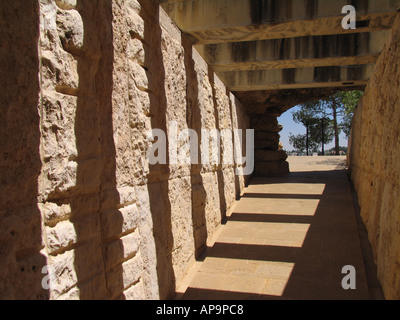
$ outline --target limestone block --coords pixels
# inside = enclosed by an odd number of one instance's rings
[[[120,209],[109,210],[101,213],[102,219],[103,238],[114,237],[121,234],[126,232],[136,230],[138,223],[138,212],[137,207],[135,203]]]
[[[143,114],[148,112],[144,109],[149,109],[150,104],[148,94],[135,89],[135,93],[144,93],[143,100],[141,94],[136,95],[137,99],[133,100],[136,106],[130,106],[130,128],[131,150],[131,156],[133,160],[128,164],[131,166],[131,175],[134,184],[142,184],[146,183],[149,172],[149,165],[147,155],[147,151],[149,148],[149,142],[147,139],[147,134],[151,129],[150,119]]]
[[[233,168],[227,168],[222,171],[223,177],[223,189],[225,201],[226,209],[228,212],[234,203],[236,199],[236,181],[235,172]]]
[[[125,260],[136,255],[139,249],[141,242],[140,236],[137,230],[136,232],[124,236],[119,239],[105,245],[104,249],[106,270],[110,270],[113,266],[114,268],[117,264],[121,264]]]
[[[45,95],[43,99],[42,139],[45,141],[42,145],[45,158],[54,158],[58,156],[69,158],[77,157],[77,151],[75,133],[74,127],[75,123],[75,115],[77,100],[75,97],[65,96],[57,94],[53,94],[51,95]]]
[[[122,232],[124,233],[128,231],[136,229],[137,225],[137,221],[138,215],[137,205],[135,203],[131,205],[130,205],[119,210],[121,212],[124,222],[123,221]]]
[[[134,33],[135,37],[137,37],[141,39],[144,39],[144,22],[142,18],[140,17],[138,13],[140,9],[140,5],[135,1],[130,1],[126,4],[125,8],[126,12],[126,21],[127,27],[129,31]]]
[[[131,256],[134,256],[138,251],[141,244],[141,238],[138,230],[136,232],[127,235],[121,238],[120,240],[122,244],[123,248],[124,257],[125,259]]]
[[[134,187],[133,187],[125,186],[127,187],[122,187],[117,190],[119,194],[120,201],[120,205],[124,207],[125,207],[136,202],[136,195]]]
[[[260,161],[255,163],[255,175],[258,176],[281,176],[289,174],[289,163],[283,160],[278,160],[280,161],[276,161],[262,162]]]
[[[49,265],[48,269],[50,289],[50,295],[51,299],[63,299],[61,298],[75,299],[82,298],[82,292],[84,292],[84,298],[89,296],[94,299],[98,298],[103,299],[106,297],[105,290],[104,276],[99,276],[103,271],[103,267],[100,248],[100,242],[96,241],[89,241],[72,250],[63,253],[49,258]],[[92,287],[91,291],[87,292],[87,287]],[[79,291],[76,290],[76,286],[79,282]]]
[[[74,261],[74,251],[68,251],[58,256],[49,258],[49,264],[50,286],[50,296],[52,300],[56,299],[65,292],[69,291],[69,290],[75,286],[78,280],[75,270]]]
[[[99,237],[100,233],[100,221],[98,215],[90,215],[86,216],[77,218],[72,217],[72,221],[70,220],[62,221],[58,223],[53,227],[46,227],[47,247],[50,253],[54,253],[62,249],[67,249],[67,248],[77,244],[80,242]]]
[[[133,285],[124,291],[122,296],[121,298],[129,301],[130,300],[144,300],[145,298],[145,293],[144,284],[141,278],[139,281],[139,282]]]
[[[80,293],[79,288],[75,287],[73,287],[73,288],[66,292],[59,295],[55,295],[52,299],[54,300],[65,301],[78,301],[80,298]]]
[[[84,25],[81,16],[78,11],[74,10],[70,10],[66,11],[62,10],[57,10],[57,30],[62,43],[64,49],[69,52],[73,54],[83,50],[84,40]]]
[[[167,37],[164,37],[162,43],[162,47],[166,49],[163,52],[167,55],[164,59],[166,78],[166,87],[167,97],[168,99],[168,94],[172,94],[169,98],[174,99],[178,99],[183,102],[183,107],[186,102],[186,73],[184,59],[184,51],[180,44],[177,43],[176,40],[172,40]],[[174,91],[176,93],[182,93],[182,96],[173,96]],[[169,56],[172,59],[168,59]]]
[[[106,273],[108,287],[111,297],[116,297],[131,285],[138,281],[141,277],[141,273],[143,269],[143,264],[140,255],[138,255],[133,258],[115,267],[111,270]]]
[[[400,283],[399,279],[397,275],[399,266],[392,262],[398,260],[399,251],[398,251],[400,240],[399,232],[398,232],[400,225],[400,203],[399,199],[400,193],[400,188],[390,183],[386,183],[382,195],[382,202],[380,222],[380,236],[378,246],[380,251],[377,258],[378,270],[378,278],[381,282],[382,286],[386,288],[385,295],[394,299],[398,299],[399,296],[398,287]]]
[[[43,196],[43,199],[46,200],[49,195],[56,197],[56,193],[58,195],[71,189],[76,186],[77,178],[77,168],[78,166],[76,162],[65,159],[52,159],[43,169],[43,173],[47,180],[41,180],[42,184],[40,191]]]
[[[51,222],[60,220],[64,220],[69,217],[70,217],[71,212],[71,208],[70,204],[62,205],[60,206],[55,203],[48,202],[43,204],[41,202],[39,205],[40,210],[44,218],[44,223],[47,224],[51,223]]]
[[[264,114],[266,115],[259,115],[256,117],[252,117],[251,122],[251,128],[257,131],[263,131],[274,132],[279,133],[282,129],[281,125],[280,127],[279,125],[276,117],[272,115]]]
[[[157,268],[157,259],[155,243],[153,231],[153,221],[151,216],[149,195],[148,190],[146,185],[137,185],[135,188],[137,202],[139,224],[138,229],[141,239],[141,246],[140,244],[141,255],[143,262],[143,272],[144,292],[146,299],[159,299],[159,290],[156,266]]]
[[[168,34],[163,32],[161,42],[165,72],[165,93],[167,101],[167,117],[168,121],[186,121],[186,78],[184,58],[184,52],[181,44],[174,39]]]
[[[257,142],[263,143],[264,142],[268,143],[268,142],[276,144],[279,144],[279,141],[280,137],[278,133],[263,131],[256,131],[255,134],[255,144],[257,144]],[[277,150],[277,148],[274,148],[274,150]]]
[[[146,185],[136,185],[135,187],[136,199],[136,203],[138,211],[138,219],[142,221],[149,221],[150,215],[150,203],[149,192]]]
[[[237,184],[236,193],[236,197],[240,197],[243,192],[246,186],[246,183],[249,181],[250,177],[251,176],[244,176],[243,173],[243,168],[239,166],[234,170],[238,170],[239,174],[235,179],[237,179],[237,181],[236,186]]]
[[[195,64],[195,69],[197,76],[197,83],[192,83],[192,85],[198,86],[198,102],[200,111],[201,123],[201,129],[211,129],[216,128],[216,117],[217,117],[215,109],[213,100],[212,87],[210,83],[210,80],[208,76],[208,72],[202,69],[200,65]]]
[[[149,84],[147,74],[144,68],[134,61],[128,61],[129,68],[131,71],[129,75],[130,79],[136,86],[138,90],[146,92],[148,90]]]
[[[126,288],[131,285],[135,282],[137,282],[141,275],[143,268],[143,264],[140,253],[138,255],[122,264],[123,272],[123,276],[124,288]]]
[[[282,150],[277,151],[267,150],[256,150],[255,153],[255,160],[257,161],[261,161],[265,162],[274,161],[285,160],[288,158],[287,157],[286,153]]]
[[[62,9],[67,10],[75,9],[77,6],[77,0],[55,0],[56,3],[58,7]]]
[[[58,9],[52,1],[45,3],[45,1],[41,1],[41,31],[40,35],[41,57],[41,70],[42,90],[51,92],[55,90],[61,93],[71,95],[77,95],[79,85],[78,62],[72,54],[79,54],[83,46],[83,25],[82,18],[76,10],[66,11]]]
[[[73,198],[70,199],[71,213],[75,217],[84,217],[93,215],[97,215],[99,210],[100,204],[100,198],[99,191],[97,188],[94,193],[87,193],[87,194],[83,192],[78,195],[74,193]],[[66,205],[65,209],[68,210],[68,205]],[[52,223],[48,224],[51,225]]]
[[[135,62],[140,66],[144,66],[145,64],[145,53],[142,41],[136,38],[132,38],[128,43],[127,50],[126,55],[127,53],[127,58]]]
[[[17,260],[17,264],[16,273],[12,275],[13,279],[11,280],[13,283],[12,285],[16,290],[14,299],[31,300],[48,300],[48,292],[42,288],[42,280],[44,276],[42,273],[42,269],[46,264],[46,260],[44,252],[40,251],[32,254],[31,255]]]
[[[278,150],[279,148],[279,142],[277,142],[274,140],[259,140],[255,139],[255,141],[254,145],[255,149],[275,150]]]
[[[5,271],[0,274],[0,292],[2,292],[2,298],[7,299],[13,299],[17,296],[18,286],[15,285],[15,276],[18,271],[16,259],[13,246],[8,245],[10,242],[6,240],[3,235],[1,235],[0,250],[0,254],[2,258],[0,261],[0,268]]]
[[[58,300],[78,300],[76,299],[83,300],[105,300],[108,298],[108,294],[105,281],[104,274],[97,274],[84,281],[79,283],[77,287],[72,288],[68,293],[68,297],[63,295],[58,298]]]
[[[77,184],[81,190],[87,194],[89,194],[91,191],[96,192],[100,183],[101,175],[100,177],[101,167],[101,163],[100,158],[94,157],[92,158],[87,158],[79,159],[77,163],[79,176],[78,177]]]
[[[229,102],[229,98],[226,94],[226,88],[225,88],[217,77],[215,77],[214,80],[214,87],[216,106],[217,110],[218,120],[219,129],[232,129],[232,127],[231,112]]]
[[[43,83],[42,84],[43,89],[51,91],[55,90],[60,93],[76,96],[78,93],[79,82],[78,67],[78,62],[70,55],[64,52],[57,52],[60,54],[54,54],[58,51],[48,51],[43,50],[41,58],[42,74]]]
[[[220,225],[221,221],[220,200],[217,173],[213,172],[202,174],[203,183],[205,188],[206,193],[205,204],[205,214],[208,237],[210,239],[214,233],[216,228]]]
[[[234,136],[231,128],[224,128],[226,129],[222,129],[221,134],[220,146],[221,158],[221,162],[224,168],[225,167],[232,167],[234,164],[235,157],[234,150]]]
[[[52,228],[46,228],[48,249],[50,253],[72,245],[77,242],[77,235],[73,224],[69,221],[62,221]]]
[[[140,90],[136,87],[136,83],[133,81],[129,81],[129,109],[130,113],[129,122],[132,128],[137,127],[139,123],[143,125],[143,129],[142,135],[146,129],[150,129],[150,126],[148,117],[155,116],[151,115],[150,106],[150,98],[148,93]],[[131,64],[131,66],[135,66],[135,68],[139,68],[138,64]],[[134,73],[136,69],[130,71]]]
[[[136,0],[126,0],[128,1],[124,1],[129,8],[136,11],[136,12],[140,12],[141,8],[141,7],[140,3]]]
[[[194,243],[193,234],[192,215],[191,184],[190,177],[184,177],[180,179],[174,179],[169,181],[169,200],[171,204],[171,220],[173,240],[172,260],[175,272],[175,276],[178,282],[182,279],[186,272],[189,264],[194,261],[193,258],[193,253]]]
[[[85,236],[85,234],[81,236],[82,240],[79,241],[77,246],[74,249],[74,263],[78,277],[79,282],[82,283],[86,281],[86,279],[99,274],[104,274],[104,264],[102,254],[102,243],[100,239],[99,232],[97,231],[95,236],[91,238]],[[87,228],[92,230],[95,228]],[[79,232],[79,236],[83,233]],[[100,291],[103,288],[99,288]]]
[[[133,180],[132,165],[130,165],[134,160],[132,150],[129,139],[129,135],[125,136],[125,140],[122,140],[127,143],[119,143],[117,149],[117,155],[116,160],[117,164],[116,175],[117,185],[133,185]],[[121,140],[121,137],[118,139]]]
[[[7,243],[10,250],[15,253],[22,251],[33,251],[37,248],[44,247],[44,242],[41,235],[43,230],[40,213],[38,209],[34,207],[26,207],[19,209],[9,210],[0,218],[0,222],[2,227],[0,231],[0,241],[3,243]]]

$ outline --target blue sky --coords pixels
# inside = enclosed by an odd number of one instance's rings
[[[289,137],[290,133],[295,135],[300,134],[305,134],[306,130],[304,126],[300,124],[297,124],[293,121],[292,112],[300,109],[297,106],[285,112],[278,120],[279,124],[283,125],[283,129],[280,133],[281,137],[280,141],[284,144],[283,145],[284,150],[289,151],[293,150],[293,148],[289,142]],[[340,146],[347,146],[348,142],[345,134],[341,133],[339,137]],[[331,143],[325,146],[325,151],[334,147],[334,140]]]

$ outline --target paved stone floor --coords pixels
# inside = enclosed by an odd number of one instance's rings
[[[354,204],[345,166],[345,157],[289,157],[291,175],[285,178],[254,178],[228,217],[226,224],[222,225],[202,259],[193,268],[177,293],[177,299],[337,299],[370,299],[365,266],[361,249]],[[347,265],[355,266],[356,274],[356,290],[346,290],[342,289],[342,280],[346,275],[342,273],[342,268]]]

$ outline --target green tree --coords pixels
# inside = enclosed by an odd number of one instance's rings
[[[301,105],[299,110],[292,113],[295,122],[303,124],[306,128],[306,134],[304,135],[305,143],[305,149],[308,156],[310,149],[318,149],[318,145],[321,143],[323,155],[324,153],[324,145],[332,141],[333,137],[333,129],[331,121],[327,117],[319,118],[319,111],[314,104],[307,104]],[[291,135],[293,143],[299,140],[301,135],[295,136]]]
[[[304,152],[307,148],[307,141],[306,134],[302,135],[301,134],[295,135],[294,136],[291,132],[289,136],[289,141],[292,146],[298,151],[300,152]],[[308,149],[314,151],[316,152],[318,149],[318,145],[315,141],[309,140],[308,141]]]
[[[348,137],[350,137],[351,132],[352,122],[355,110],[363,94],[363,93],[364,92],[355,90],[356,91],[340,92],[341,96],[342,95],[341,99],[344,107],[344,113],[343,118],[341,123],[341,127],[343,131],[346,135]]]
[[[335,152],[338,156],[340,151],[339,136],[342,129],[348,137],[350,135],[352,118],[354,113],[355,108],[362,94],[360,91],[349,91],[345,92],[339,92],[320,100],[307,102],[300,107],[309,110],[308,113],[311,113],[315,117],[324,119],[328,119],[331,121],[333,128],[335,144]]]
[[[317,124],[318,120],[315,116],[315,111],[310,107],[304,106],[302,105],[298,111],[292,113],[293,119],[296,123],[298,123],[303,124],[306,128],[306,133],[304,137],[305,141],[305,144],[304,149],[298,149],[300,150],[304,150],[305,148],[307,156],[309,155],[310,143],[312,143],[312,140],[310,140],[310,129]],[[297,139],[298,139],[302,138],[298,134]],[[291,137],[295,137],[292,134]],[[296,148],[292,143],[291,144]],[[292,140],[295,141],[297,140]]]
[[[313,126],[311,127],[310,134],[310,139],[315,142],[319,145],[321,145],[322,155],[325,155],[325,145],[329,143],[333,140],[334,136],[333,124],[332,121],[327,118],[320,118],[317,123]]]
[[[296,150],[300,152],[304,152],[306,148],[306,137],[305,135],[297,134],[299,135],[294,135],[291,133],[290,132],[289,138],[289,142],[294,148]]]

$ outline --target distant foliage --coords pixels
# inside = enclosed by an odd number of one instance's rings
[[[308,102],[300,106],[300,110],[292,113],[294,122],[303,124],[306,128],[306,133],[303,138],[306,144],[303,150],[310,150],[314,148],[315,144],[322,146],[322,150],[324,150],[324,145],[329,143],[335,139],[335,150],[337,155],[340,152],[339,137],[341,130],[349,137],[351,132],[352,121],[355,109],[363,93],[360,91],[340,91],[324,99]],[[296,136],[290,135],[289,140],[293,147],[297,148],[293,143],[297,145],[301,145],[300,140],[301,136]]]

